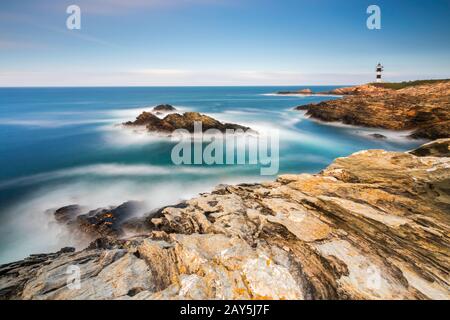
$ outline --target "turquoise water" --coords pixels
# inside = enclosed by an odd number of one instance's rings
[[[323,124],[306,119],[302,113],[291,109],[297,105],[331,99],[333,97],[293,96],[278,96],[269,94],[281,90],[299,89],[287,87],[155,87],[149,88],[0,88],[0,263],[22,258],[31,253],[52,251],[67,245],[81,247],[85,245],[80,239],[73,239],[64,228],[55,224],[48,210],[75,203],[91,208],[119,204],[128,200],[145,200],[148,210],[171,204],[210,190],[217,184],[224,183],[255,182],[274,178],[260,175],[259,165],[173,166],[170,155],[174,143],[169,140],[125,130],[116,124],[133,119],[144,110],[149,110],[157,104],[168,103],[183,111],[199,111],[221,120],[246,125],[255,129],[277,129],[280,133],[280,146],[279,173],[318,172],[340,156],[345,156],[362,149],[379,148],[390,150],[409,150],[422,142],[405,139],[406,133],[396,133],[338,125]],[[385,134],[389,139],[377,140],[368,135],[375,132]],[[335,87],[310,87],[315,91],[325,91]]]

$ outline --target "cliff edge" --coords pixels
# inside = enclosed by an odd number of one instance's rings
[[[450,79],[433,82],[416,82],[402,86],[398,89],[391,89],[396,87],[395,84],[381,86],[373,84],[337,89],[330,93],[345,95],[342,99],[321,102],[316,104],[309,104],[296,107],[297,110],[307,110],[306,114],[312,118],[327,122],[342,122],[346,124],[395,130],[412,130],[411,138],[422,138],[431,140],[450,137]]]

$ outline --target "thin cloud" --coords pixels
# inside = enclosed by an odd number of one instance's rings
[[[81,11],[88,14],[105,15],[114,15],[135,12],[144,9],[174,9],[182,7],[187,7],[197,5],[207,5],[228,4],[231,0],[226,1],[224,0],[79,0],[75,3],[83,10]]]
[[[132,71],[129,73],[134,73],[139,75],[158,76],[167,76],[182,75],[186,75],[192,73],[192,72],[188,70],[178,69],[143,69],[139,70]]]
[[[63,27],[58,27],[44,23],[42,23],[42,19],[37,18],[32,15],[20,14],[16,14],[5,12],[0,14],[0,20],[7,21],[10,23],[22,24],[26,24],[31,26],[37,28],[51,32],[63,34],[68,37],[73,37],[81,40],[100,45],[105,46],[112,48],[117,48],[121,47],[115,44],[96,37],[94,37],[86,33],[81,30],[69,30]],[[20,44],[25,45],[25,41],[10,41],[5,41],[5,48],[9,43],[9,47],[13,46],[15,42],[16,46],[20,43]],[[1,47],[1,39],[0,41],[0,49]],[[29,43],[28,46],[32,46]]]
[[[6,40],[0,39],[0,50],[16,50],[31,49],[35,49],[45,47],[41,44],[34,43],[22,41]]]

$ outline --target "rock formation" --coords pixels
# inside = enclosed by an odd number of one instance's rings
[[[369,134],[369,136],[374,138],[377,139],[386,139],[387,137],[381,134],[377,133],[372,133],[374,134]]]
[[[78,215],[82,213],[82,208],[78,205],[74,204],[76,205],[70,205],[62,207],[53,212],[56,221],[60,223],[69,223],[74,221]]]
[[[223,123],[211,117],[195,112],[186,112],[183,114],[173,113],[168,115],[162,119],[149,112],[144,112],[138,116],[135,121],[130,121],[123,124],[126,126],[145,126],[148,131],[152,132],[171,133],[177,129],[184,129],[190,132],[194,132],[194,122],[201,122],[203,132],[209,129],[216,129],[224,133],[227,129],[240,130],[246,131],[250,128],[235,124],[229,123]]]
[[[347,96],[341,99],[300,106],[295,109],[299,110],[307,110],[307,115],[318,120],[329,122],[338,121],[346,124],[390,129],[395,130],[413,130],[411,137],[416,138],[434,139],[450,137],[450,81],[441,82],[407,87],[399,90],[387,89],[369,85],[351,88],[338,89],[341,93],[346,92]]]
[[[131,224],[126,222],[133,217],[133,215],[141,209],[143,205],[139,202],[135,201],[130,201],[114,208],[102,208],[90,211],[88,213],[79,215],[73,220],[68,222],[68,223],[72,230],[81,231],[93,237],[105,237],[110,236],[119,237],[123,235],[127,227],[131,228]]]
[[[282,91],[276,93],[282,95],[291,94],[313,94],[313,91],[310,89],[299,89],[301,90],[293,91]]]
[[[366,85],[361,85],[349,87],[338,88],[330,91],[320,92],[315,93],[310,89],[305,89],[290,91],[280,91],[276,93],[282,95],[295,94],[303,94],[326,95],[335,95],[339,96],[344,95],[344,96],[351,95],[379,95],[392,93],[395,90],[378,86],[375,84],[364,84]]]
[[[106,207],[89,210],[76,204],[65,206],[56,210],[47,210],[47,213],[53,215],[57,223],[73,234],[73,238],[78,239],[80,243],[88,243],[99,238],[112,238],[116,239],[124,236],[128,234],[144,233],[149,231],[147,220],[153,216],[153,212],[145,214],[144,218],[140,217],[145,211],[144,203],[136,201],[129,201],[115,207]]]
[[[415,150],[411,151],[411,154],[422,157],[428,156],[439,157],[450,157],[450,146],[448,142],[448,139],[439,139],[434,141],[433,141],[423,145]]]
[[[450,299],[449,273],[450,161],[448,154],[450,139],[445,139],[408,153],[373,150],[358,152],[348,157],[338,159],[319,174],[283,175],[273,182],[224,186],[178,205],[166,207],[141,220],[148,228],[147,233],[120,240],[112,234],[98,239],[86,249],[78,252],[68,247],[54,254],[33,255],[21,261],[0,266],[0,297],[4,299],[373,299]],[[80,267],[81,283],[79,289],[67,287],[67,269],[74,266]]]
[[[176,108],[171,105],[167,104],[163,104],[155,107],[153,109],[154,112],[171,112],[176,111]]]
[[[393,90],[381,87],[376,86],[372,84],[367,84],[363,85],[349,87],[339,88],[330,91],[324,92],[319,93],[321,94],[336,95],[379,95],[388,94],[393,92]]]

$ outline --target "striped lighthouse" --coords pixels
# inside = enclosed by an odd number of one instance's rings
[[[381,83],[381,76],[383,69],[383,67],[379,62],[376,68],[376,81],[377,83]]]

